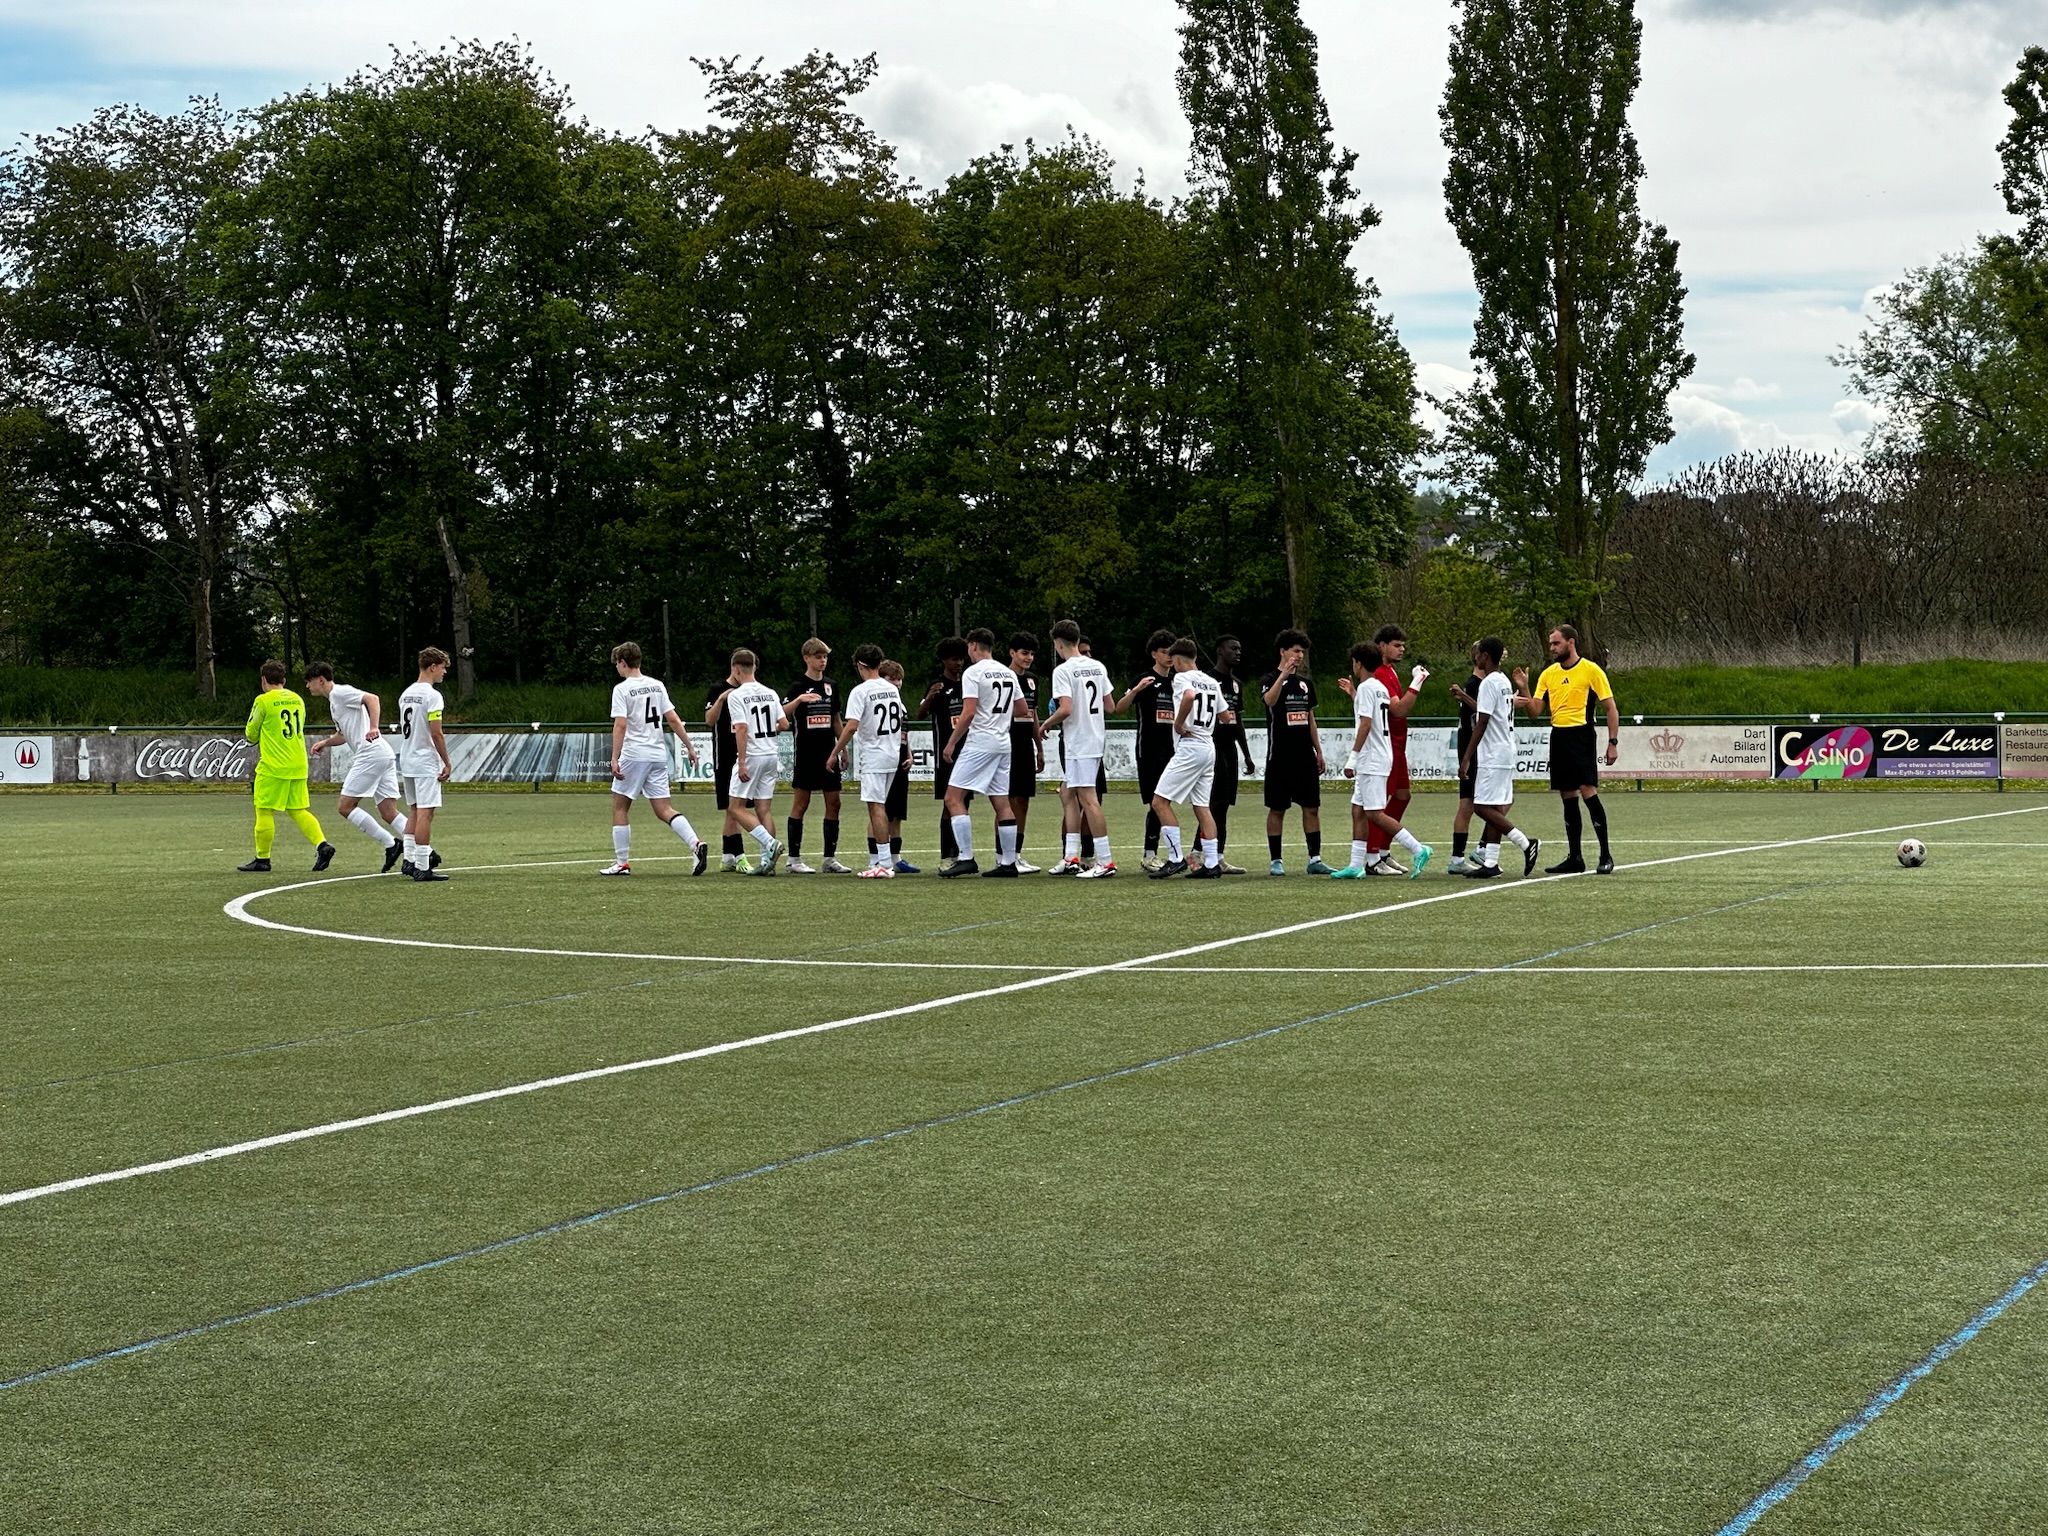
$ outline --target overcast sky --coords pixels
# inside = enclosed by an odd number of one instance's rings
[[[1853,448],[1869,416],[1829,357],[1856,337],[1872,290],[2008,221],[1996,190],[2003,87],[2024,44],[2048,41],[2048,5],[2030,0],[1642,0],[1646,59],[1635,119],[1649,172],[1642,203],[1680,242],[1698,370],[1673,405],[1680,435],[1652,464],[1660,474],[1741,447]],[[169,107],[196,92],[251,106],[280,91],[335,80],[401,46],[470,36],[526,38],[592,121],[625,132],[698,123],[704,114],[693,56],[737,54],[783,64],[814,48],[879,55],[883,73],[866,109],[927,185],[1000,142],[1086,131],[1162,195],[1182,188],[1186,136],[1173,85],[1179,8],[1168,0],[902,0],[874,8],[812,0],[582,0],[573,6],[510,0],[65,0],[0,0],[0,133],[7,138],[67,124],[110,100]],[[1323,78],[1339,141],[1359,152],[1358,185],[1384,216],[1359,251],[1433,391],[1463,381],[1473,300],[1467,264],[1442,214],[1438,117],[1453,7],[1445,0],[1302,0],[1322,44]]]

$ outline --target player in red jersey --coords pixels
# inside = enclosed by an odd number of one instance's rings
[[[1373,643],[1379,648],[1382,663],[1372,674],[1385,688],[1391,701],[1389,729],[1394,765],[1389,777],[1387,815],[1400,822],[1411,800],[1411,784],[1406,754],[1408,727],[1407,718],[1418,699],[1420,687],[1430,674],[1418,664],[1412,671],[1409,683],[1403,686],[1395,669],[1405,656],[1408,638],[1400,626],[1386,625],[1375,634]],[[1366,869],[1371,876],[1404,876],[1409,872],[1390,856],[1391,834],[1375,822],[1368,825]],[[1351,681],[1345,678],[1339,684],[1348,695],[1354,691]]]

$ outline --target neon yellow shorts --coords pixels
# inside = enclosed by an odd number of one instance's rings
[[[288,778],[259,772],[254,777],[254,807],[259,810],[286,811],[305,809],[309,806],[308,780],[302,777]]]

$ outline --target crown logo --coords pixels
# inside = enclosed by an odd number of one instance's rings
[[[1664,755],[1676,754],[1682,749],[1685,737],[1666,728],[1649,739],[1649,744],[1653,753]]]

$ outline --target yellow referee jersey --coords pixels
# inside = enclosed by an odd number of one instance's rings
[[[1533,698],[1548,698],[1551,720],[1558,727],[1584,726],[1589,722],[1589,705],[1592,700],[1604,701],[1613,695],[1609,681],[1601,666],[1582,657],[1569,668],[1553,663],[1539,676]]]

